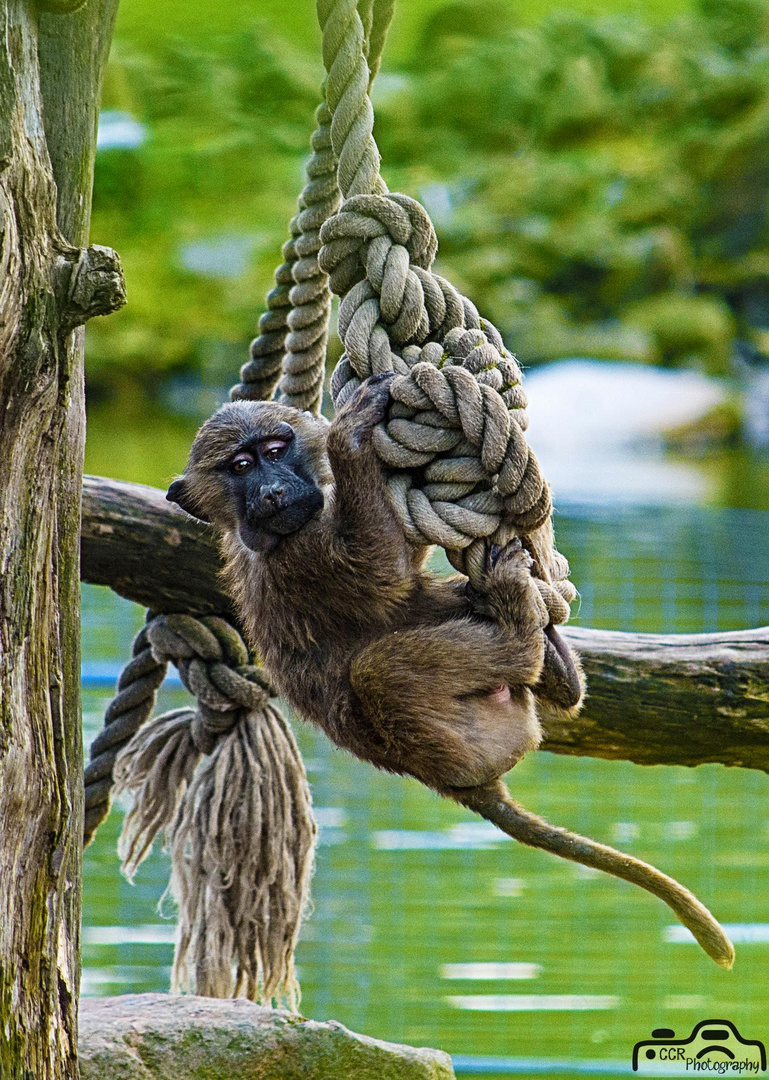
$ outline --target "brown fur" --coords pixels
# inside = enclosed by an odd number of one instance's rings
[[[542,677],[547,615],[531,576],[530,554],[514,543],[489,572],[487,593],[470,602],[463,578],[443,579],[421,569],[426,552],[408,545],[393,511],[370,435],[387,405],[389,380],[373,380],[361,389],[330,426],[312,416],[272,403],[227,405],[206,424],[195,440],[184,484],[186,504],[220,529],[226,561],[226,576],[250,638],[282,692],[300,714],[322,727],[334,742],[381,768],[412,775],[436,789],[476,786],[503,774],[541,739],[533,688]],[[223,465],[248,439],[271,430],[278,421],[289,421],[325,497],[320,513],[265,554],[252,551],[240,539],[237,514],[221,483]]]
[[[283,694],[302,716],[319,725],[336,744],[383,769],[410,775],[488,818],[516,840],[631,881],[665,900],[719,965],[731,967],[734,949],[709,911],[682,885],[640,860],[546,823],[514,802],[499,777],[539,743],[538,705],[546,712],[569,713],[580,704],[584,684],[578,662],[552,625],[531,575],[532,567],[541,571],[547,553],[534,548],[531,554],[516,541],[491,559],[483,595],[468,595],[465,578],[441,579],[422,569],[426,552],[408,545],[393,510],[370,433],[385,413],[389,398],[389,377],[373,376],[360,389],[331,423],[277,404],[237,402],[223,407],[197,434],[185,476],[170,486],[168,498],[219,529],[226,562],[226,577],[249,636]],[[246,478],[233,476],[233,467],[245,449],[255,461]],[[266,459],[276,434],[284,439],[285,457],[272,465]]]

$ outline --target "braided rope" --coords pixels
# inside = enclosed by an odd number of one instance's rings
[[[125,819],[119,846],[124,870],[131,878],[160,833],[171,853],[172,870],[170,890],[179,905],[179,934],[172,975],[172,989],[189,988],[207,996],[245,996],[257,1001],[284,1000],[295,1010],[299,999],[292,958],[308,893],[316,833],[305,770],[290,727],[271,701],[272,689],[262,669],[249,663],[248,651],[238,632],[223,618],[179,615],[150,616],[135,640],[132,659],[121,674],[116,697],[109,707],[104,729],[91,746],[91,762],[86,773],[86,843],[109,811],[109,793],[134,792],[134,804]],[[168,662],[174,663],[187,690],[197,698],[197,708],[176,709],[149,720]]]
[[[276,286],[267,296],[267,310],[259,319],[259,334],[250,345],[251,358],[240,370],[240,382],[229,392],[232,399],[263,400],[271,396],[278,385],[278,398],[283,404],[317,413],[321,407],[331,303],[327,274],[318,265],[321,225],[338,211],[342,198],[337,177],[338,162],[332,148],[332,113],[324,100],[316,111],[316,128],[311,139],[312,152],[306,167],[306,182],[298,200],[298,213],[292,219],[289,227],[291,236],[281,249],[285,261],[274,271]],[[386,35],[394,11],[394,0],[359,0],[361,38],[356,43],[368,61],[366,76],[371,87],[378,70]],[[376,190],[386,190],[381,180]]]
[[[308,257],[281,265],[276,274],[297,283],[280,294],[283,323],[312,338],[312,347],[300,352],[291,334],[270,338],[275,291],[270,294],[263,332],[252,345],[252,361],[241,370],[242,383],[232,390],[231,397],[266,397],[273,390],[283,351],[279,401],[302,408],[319,408],[323,379],[330,293],[340,296],[339,331],[345,350],[330,382],[335,407],[342,406],[366,377],[380,372],[395,371],[387,420],[375,432],[375,448],[389,472],[389,490],[406,537],[416,545],[444,546],[451,563],[482,591],[491,543],[503,546],[515,535],[526,534],[537,553],[536,580],[553,622],[565,622],[576,591],[568,580],[568,562],[555,550],[550,525],[552,494],[526,441],[527,415],[520,368],[492,323],[480,317],[474,305],[432,269],[438,245],[432,222],[422,205],[407,196],[389,193],[379,171],[380,157],[373,134],[374,116],[370,97],[394,0],[317,0],[326,76],[306,185],[291,227],[295,238],[283,251],[293,255],[298,244]],[[306,305],[299,283],[307,283]],[[309,178],[322,177],[316,190]]]
[[[90,747],[90,761],[84,773],[85,793],[84,843],[87,847],[110,810],[114,767],[116,758],[150,716],[157,700],[157,692],[167,673],[168,662],[156,659],[148,638],[148,624],[134,637],[132,659],[123,669],[118,679],[117,692],[107,708],[102,731],[95,737]],[[148,622],[155,616],[149,611]]]
[[[275,271],[276,286],[267,296],[268,309],[259,320],[259,334],[250,345],[251,359],[240,369],[241,382],[231,389],[231,399],[263,400],[271,395],[280,378],[279,398],[284,404],[318,413],[321,404],[331,300],[326,274],[319,268],[317,256],[321,246],[319,236],[320,225],[337,210],[341,202],[336,175],[336,163],[331,147],[329,110],[324,102],[316,112],[317,128],[312,137],[312,155],[307,166],[307,180],[298,201],[298,213],[290,222],[291,237],[282,248],[284,261]]]

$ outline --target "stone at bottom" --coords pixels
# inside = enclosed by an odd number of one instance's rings
[[[159,994],[140,994],[106,998],[83,998],[80,1003],[80,1055],[82,1080],[455,1080],[450,1057],[441,1051],[389,1043],[354,1033],[335,1021],[315,1022],[284,1011],[261,1007],[243,999],[229,1000]]]

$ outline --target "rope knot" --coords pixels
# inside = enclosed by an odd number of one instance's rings
[[[417,544],[439,544],[455,554],[494,534],[499,527],[532,530],[545,522],[551,510],[551,496],[523,434],[527,426],[521,370],[493,324],[480,318],[473,305],[430,269],[437,247],[434,230],[423,206],[406,196],[380,193],[353,195],[343,203],[340,211],[321,226],[319,264],[330,276],[331,288],[341,296],[338,329],[346,350],[332,378],[331,388],[337,408],[346,402],[365,377],[393,370],[400,376],[392,383],[393,404],[386,422],[375,431],[374,445],[383,462],[397,473],[390,480],[391,493],[408,537]]]
[[[134,793],[134,805],[126,817],[119,846],[125,872],[131,877],[160,832],[172,853],[171,889],[179,905],[180,935],[174,958],[172,987],[195,987],[196,993],[225,997],[244,995],[261,1002],[284,996],[293,1008],[298,998],[292,958],[309,882],[316,831],[305,772],[289,726],[270,700],[273,690],[265,673],[251,662],[240,633],[223,618],[152,614],[134,641],[133,658],[120,675],[117,694],[108,711],[104,729],[92,745],[86,780],[86,843],[109,811],[110,791]],[[178,667],[184,686],[197,698],[197,709],[184,707],[150,718],[158,689],[170,661]]]
[[[86,812],[85,835],[87,844],[108,812],[116,760],[123,749],[150,715],[170,661],[178,668],[184,686],[197,697],[197,710],[186,707],[168,714],[165,729],[188,733],[196,752],[210,755],[222,739],[246,713],[264,713],[274,692],[265,673],[250,662],[248,651],[238,631],[223,618],[213,616],[198,618],[184,614],[155,615],[149,611],[147,621],[135,638],[132,658],[120,674],[116,694],[106,711],[104,728],[91,744],[90,762],[86,770]]]
[[[412,341],[423,342],[440,328],[445,318],[446,304],[429,271],[437,249],[437,239],[429,216],[419,203],[404,194],[355,194],[343,203],[339,212],[327,220],[320,229],[321,250],[318,254],[318,265],[329,275],[331,289],[344,298],[340,311],[340,324],[348,329],[355,322],[349,354],[356,372],[363,377],[377,370],[370,358],[366,344],[381,322],[387,338],[378,337],[384,363],[382,370],[393,370],[389,341],[400,347]],[[428,299],[426,291],[435,295]]]
[[[191,736],[200,753],[211,754],[220,737],[229,732],[238,720],[242,710],[259,711],[267,705],[272,692],[269,682],[259,668],[248,663],[248,652],[240,636],[226,620],[213,616],[199,619],[185,614],[158,615],[146,626],[146,636],[156,663],[165,664],[170,660],[177,666],[183,685],[198,700],[198,710],[191,727]]]
[[[388,192],[381,175],[369,94],[383,36],[373,46],[366,28],[378,6],[323,1],[319,9],[327,79],[305,185],[269,306],[253,349],[254,361],[242,371],[254,391],[241,384],[232,396],[267,396],[256,392],[280,368],[279,347],[285,347],[280,401],[306,409],[309,398],[318,406],[323,374],[322,342],[330,303],[329,288],[340,297],[338,328],[345,350],[331,377],[331,395],[339,410],[369,375],[395,371],[388,420],[373,434],[376,451],[390,471],[390,492],[406,536],[416,545],[444,545],[454,566],[481,586],[488,543],[503,544],[513,535],[531,535],[546,525],[552,509],[551,493],[526,442],[527,414],[520,368],[492,323],[480,317],[474,305],[431,268],[438,249],[435,232],[426,210],[412,197]],[[302,353],[292,340],[301,333]],[[295,284],[286,291],[286,274]],[[280,338],[281,326],[291,332]]]
[[[318,264],[332,279],[331,284],[334,291],[334,275],[342,263],[352,254],[383,239],[386,243],[377,245],[382,252],[397,246],[403,248],[413,266],[428,270],[435,257],[438,245],[434,227],[424,207],[411,197],[396,193],[354,195],[343,202],[339,210],[322,223],[320,230],[321,249],[318,255]]]

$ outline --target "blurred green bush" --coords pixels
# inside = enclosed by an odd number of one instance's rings
[[[440,234],[440,268],[498,325],[525,364],[573,354],[691,366],[716,374],[726,371],[735,335],[764,352],[769,338],[769,5],[766,0],[699,0],[696,12],[661,26],[630,18],[552,13],[534,28],[511,25],[508,7],[488,1],[447,3],[430,14],[400,70],[384,69],[375,90],[377,133],[389,185],[423,199]],[[126,113],[145,126],[146,138],[138,146],[102,148],[97,157],[93,237],[120,250],[128,276],[129,304],[120,314],[90,325],[87,372],[92,390],[132,382],[152,391],[171,373],[193,374],[214,385],[233,381],[261,307],[299,189],[320,76],[319,63],[260,23],[251,29],[191,43],[163,40],[140,52],[118,37],[108,75],[105,107]]]

